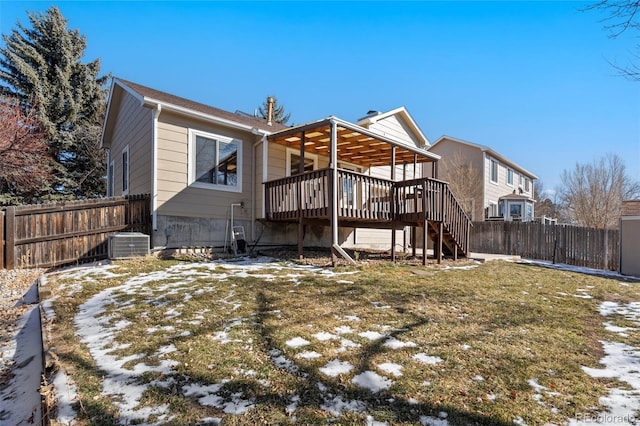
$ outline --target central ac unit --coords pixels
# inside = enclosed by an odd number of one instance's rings
[[[110,259],[124,259],[141,256],[145,256],[149,254],[149,250],[150,242],[149,235],[137,232],[125,232],[123,233],[117,233],[109,238],[108,250]]]

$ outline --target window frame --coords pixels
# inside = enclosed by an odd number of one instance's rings
[[[514,170],[511,168],[507,168],[507,176],[506,181],[507,185],[512,186],[514,185]]]
[[[122,195],[128,195],[130,188],[130,154],[129,145],[126,145],[122,152],[121,158],[122,162]]]
[[[292,163],[291,159],[292,155],[297,155],[299,158],[300,154],[299,149],[288,148],[286,150],[286,157],[285,174],[287,177],[298,173],[297,170],[294,174],[291,168]],[[305,152],[304,157],[306,161],[308,159],[313,160],[313,170],[318,170],[318,155],[316,154]]]
[[[241,139],[217,134],[195,129],[189,129],[188,138],[188,186],[190,187],[211,190],[239,193],[242,193],[243,155],[243,140]],[[235,144],[238,153],[237,160],[237,182],[236,186],[201,182],[196,180],[196,137],[199,136],[216,142],[216,150],[219,151],[219,142]]]
[[[493,158],[490,157],[490,171],[489,178],[490,182],[498,184],[499,174],[499,164],[497,160]],[[494,164],[495,166],[495,179],[494,176]]]
[[[491,200],[489,200],[487,206],[487,218],[498,217],[499,217],[500,212],[499,211],[499,203]],[[492,211],[496,213],[493,216],[492,213],[491,215]]]

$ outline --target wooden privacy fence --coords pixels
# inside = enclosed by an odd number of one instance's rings
[[[580,227],[567,225],[548,225],[531,222],[474,222],[471,232],[471,251],[489,253],[511,255],[519,255],[526,258],[543,260],[598,269],[618,271],[619,267],[619,231]]]
[[[8,269],[38,267],[51,267],[64,264],[100,259],[108,256],[108,238],[116,232],[121,231],[151,233],[150,195],[134,195],[136,196],[117,197],[45,204],[15,206],[3,208],[0,212],[0,235],[2,243],[2,256],[0,256],[0,267]]]

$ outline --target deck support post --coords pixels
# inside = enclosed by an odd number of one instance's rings
[[[338,237],[338,205],[337,201],[338,193],[338,179],[337,156],[337,124],[335,120],[331,118],[330,123],[330,171],[331,181],[329,199],[331,238],[332,242],[331,247],[332,266],[336,266],[337,262],[337,254],[334,247],[339,246]]]
[[[303,214],[302,207],[303,199],[302,188],[303,190],[302,180],[299,180],[297,191],[298,217],[298,248],[297,246],[299,260],[303,259],[304,256],[303,251],[304,227],[303,222]],[[302,131],[300,136],[301,138],[299,154],[300,160],[298,170],[300,174],[304,173],[304,159],[305,133],[306,132]]]
[[[417,234],[417,228],[416,226],[412,226],[411,229],[411,241],[412,253],[412,257],[416,258],[416,249],[417,237],[416,232]]]
[[[389,196],[390,198],[390,211],[392,224],[391,245],[391,261],[395,262],[396,260],[396,199],[397,195],[395,191],[395,185],[391,187]],[[391,179],[394,183],[396,179],[396,163],[395,161],[396,147],[392,145],[391,152]]]
[[[437,263],[441,265],[443,254],[442,256],[443,250],[443,230],[444,232],[443,222],[438,222],[438,228],[437,243],[436,247],[437,251],[436,258],[437,256]]]
[[[427,260],[428,256],[427,256],[428,234],[428,228],[429,224],[426,218],[425,217],[423,224],[423,234],[422,238],[423,252],[422,263],[425,267],[427,264]]]

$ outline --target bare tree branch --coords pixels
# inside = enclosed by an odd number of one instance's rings
[[[640,196],[640,183],[631,180],[626,173],[626,168],[622,159],[617,154],[608,154],[590,164],[577,164],[572,171],[564,170],[561,176],[563,187],[560,193],[560,198],[566,214],[574,222],[582,226],[597,228],[617,228],[622,201]]]
[[[599,10],[605,13],[605,17],[600,22],[606,23],[603,28],[608,31],[610,38],[616,38],[628,30],[640,30],[640,0],[600,0],[580,10],[585,11],[590,11]],[[633,54],[634,58],[628,67],[618,65],[610,62],[613,67],[620,72],[621,75],[633,81],[640,81],[640,66],[636,65],[640,61],[640,57],[636,54]]]
[[[25,114],[20,107],[19,101],[15,98],[0,98],[0,192],[12,194],[18,197],[29,201],[36,197],[40,190],[48,185],[52,178],[51,158],[48,154],[48,148],[45,142],[43,132],[39,129],[38,121],[34,113]]]

